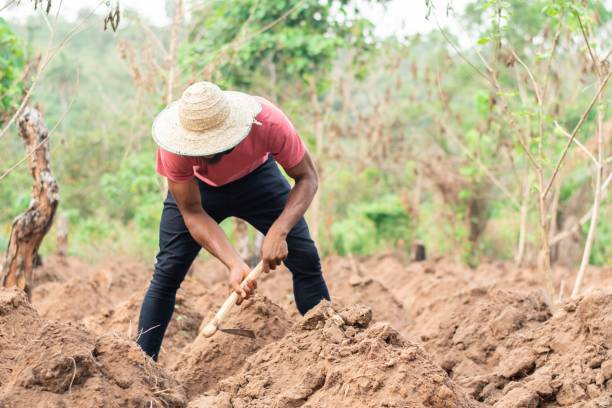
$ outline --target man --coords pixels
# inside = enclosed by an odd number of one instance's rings
[[[283,112],[265,99],[238,92],[222,91],[210,82],[198,82],[186,89],[180,100],[171,104],[156,117],[151,131],[158,146],[157,172],[167,178],[169,190],[161,217],[159,242],[160,247],[152,280],[141,307],[138,343],[147,354],[157,359],[165,331],[173,313],[176,292],[202,246],[228,267],[230,288],[239,294],[239,303],[251,296],[256,287],[255,281],[241,283],[250,270],[246,263],[239,256],[218,224],[230,215],[244,219],[265,235],[261,252],[265,273],[284,262],[293,275],[294,296],[298,310],[303,314],[329,296],[322,274],[319,256],[303,216],[313,198],[318,186],[318,178],[313,161],[293,126]],[[292,189],[277,167],[277,161],[295,182]]]

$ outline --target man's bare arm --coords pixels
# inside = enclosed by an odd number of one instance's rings
[[[281,214],[271,227],[266,236],[262,248],[262,258],[264,262],[265,270],[274,269],[285,259],[288,253],[286,238],[289,232],[301,218],[305,213],[312,201],[318,188],[318,176],[315,165],[307,150],[304,157],[299,164],[290,169],[286,170],[287,174],[296,181],[289,195],[284,209]]]
[[[233,247],[221,228],[210,215],[206,213],[202,206],[199,189],[196,180],[192,179],[191,181],[178,183],[168,180],[168,186],[178,206],[185,223],[192,237],[204,248],[223,263],[230,271],[230,285],[243,299],[248,297],[256,287],[256,281],[250,282],[242,288],[239,284],[249,271],[248,267]]]

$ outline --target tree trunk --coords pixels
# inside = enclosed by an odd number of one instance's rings
[[[57,183],[52,174],[50,167],[48,132],[41,115],[37,110],[30,107],[26,107],[18,122],[20,136],[25,143],[29,157],[29,163],[34,181],[32,191],[32,199],[27,210],[14,220],[2,272],[2,283],[4,287],[11,287],[16,286],[22,289],[30,296],[33,282],[33,269],[38,250],[43,239],[50,227],[59,201],[59,191]]]

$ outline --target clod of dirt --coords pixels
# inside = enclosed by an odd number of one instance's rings
[[[495,353],[500,362],[481,382],[474,395],[478,399],[497,408],[524,406],[567,407],[612,407],[612,331],[612,293],[597,292],[563,304],[560,313],[543,324],[511,335],[498,348]],[[523,405],[516,405],[518,400],[525,401]]]
[[[194,342],[185,347],[176,361],[173,368],[176,372],[177,379],[183,383],[189,395],[197,395],[216,385],[218,381],[238,371],[247,357],[269,343],[283,337],[290,326],[289,320],[284,311],[265,297],[257,295],[234,309],[231,315],[227,318],[221,327],[249,329],[255,331],[255,339],[218,332],[213,337],[207,338],[200,336],[196,338]]]
[[[79,406],[112,407],[120,406],[133,407],[184,407],[187,402],[179,384],[160,368],[138,348],[134,342],[113,334],[97,337],[79,325],[51,321],[43,325],[34,339],[26,344],[15,364],[10,377],[0,395],[0,406],[15,407],[58,407]]]
[[[359,267],[354,260],[338,258],[325,262],[327,269],[325,275],[333,302],[342,305],[363,304],[371,307],[373,320],[388,323],[401,332],[409,325],[409,321],[406,310],[401,303],[388,288],[375,278],[372,278],[374,271],[364,269]]]
[[[15,288],[9,289],[0,287],[0,387],[2,387],[10,376],[15,360],[20,354],[24,346],[29,343],[30,339],[34,337],[39,327],[40,318],[37,313],[30,305],[27,300],[25,293],[21,290]]]
[[[372,309],[373,319],[377,321],[384,321],[401,331],[409,324],[406,310],[391,290],[377,279],[377,271],[361,267],[352,259],[331,256],[323,260],[324,276],[334,303],[343,304],[368,304]],[[292,321],[299,321],[302,317],[298,312],[294,300],[291,273],[284,266],[262,277],[259,285],[258,291],[285,309]]]
[[[442,367],[456,380],[487,374],[504,356],[494,353],[498,346],[513,333],[539,325],[550,317],[550,312],[541,293],[535,292],[526,294],[489,287],[482,287],[458,293],[450,297],[435,302],[420,310],[412,328],[413,333],[418,334],[426,349]],[[535,363],[528,352],[505,360],[501,374],[507,378],[513,378],[516,374],[530,371]]]
[[[446,373],[432,362],[420,347],[402,339],[398,332],[385,323],[368,324],[370,313],[362,306],[343,309],[324,301],[312,310],[282,339],[268,345],[249,358],[239,373],[220,382],[217,390],[194,401],[194,408],[212,407],[214,403],[230,403],[233,408],[294,407],[339,407],[343,406],[366,407],[469,407],[478,406],[476,402],[472,402],[449,378]]]

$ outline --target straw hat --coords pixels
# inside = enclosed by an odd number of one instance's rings
[[[242,141],[248,134],[257,114],[261,111],[261,105],[255,98],[244,93],[231,91],[223,91],[213,83],[207,82],[197,82],[187,88],[182,95],[181,99],[172,103],[159,113],[153,122],[152,135],[157,144],[164,149],[175,154],[190,156],[204,156],[216,154],[230,149]]]

